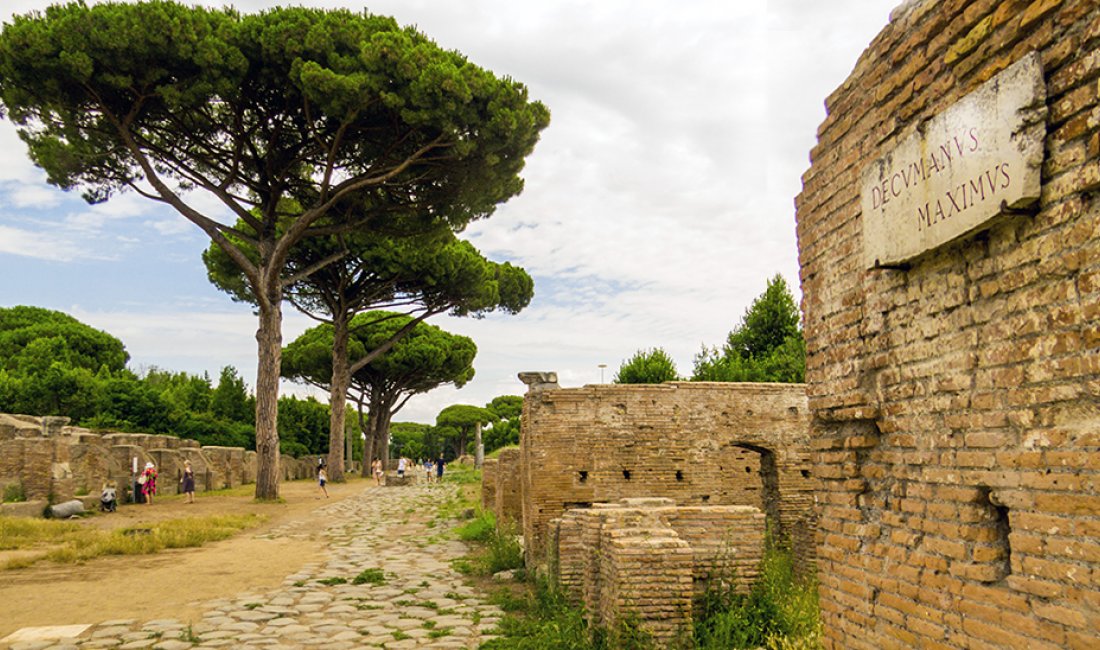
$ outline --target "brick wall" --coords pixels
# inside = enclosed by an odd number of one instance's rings
[[[481,506],[483,510],[496,512],[496,472],[498,460],[494,458],[488,459],[484,460],[482,468],[482,479]]]
[[[814,480],[810,472],[809,425],[804,385],[676,382],[657,385],[602,385],[568,389],[553,388],[532,390],[525,396],[521,433],[523,524],[528,563],[540,564],[546,559],[548,522],[561,516],[567,508],[634,497],[664,497],[679,505],[751,505],[764,510],[780,532],[791,530],[812,510]]]
[[[826,100],[828,111],[796,204],[816,475],[822,479],[818,564],[828,648],[1100,648],[1100,331],[1100,161],[1100,5],[1094,0],[928,0],[905,3],[860,58],[848,80]],[[1041,57],[1046,94],[1045,149],[1037,213],[997,219],[976,233],[937,248],[902,268],[868,270],[863,262],[861,171],[922,124],[1033,50]]]
[[[499,456],[495,471],[496,485],[494,492],[494,510],[498,523],[513,522],[518,526],[522,525],[523,508],[520,451],[514,448],[502,450]]]
[[[137,457],[139,469],[149,460],[158,466],[158,494],[178,494],[184,460],[191,460],[198,492],[255,482],[256,452],[230,447],[201,447],[196,441],[161,435],[126,433],[99,434],[82,428],[65,426],[66,418],[0,414],[0,491],[12,484],[21,484],[28,500],[42,500],[52,495],[57,502],[70,499],[77,493],[98,494],[104,483],[111,479],[119,485],[123,499],[129,494],[133,458]],[[281,469],[287,479],[313,478],[314,474],[312,459],[281,457]]]

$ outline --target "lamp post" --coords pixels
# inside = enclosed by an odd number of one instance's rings
[[[604,382],[604,370],[607,366],[607,364],[605,363],[599,363],[598,366],[600,370],[600,383],[603,384]]]

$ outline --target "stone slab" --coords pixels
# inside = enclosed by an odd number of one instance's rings
[[[861,201],[865,268],[899,266],[927,252],[989,226],[994,219],[1034,205],[1038,201],[1046,128],[1046,89],[1038,53],[1032,52],[918,127],[887,154],[867,165],[861,175]]]
[[[90,624],[76,624],[78,625],[26,627],[18,630],[0,640],[0,644],[11,644],[19,642],[29,642],[76,638],[90,627]]]

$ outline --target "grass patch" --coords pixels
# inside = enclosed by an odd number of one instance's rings
[[[441,628],[437,629],[429,630],[428,638],[434,639],[449,636],[452,632],[452,628]]]
[[[67,522],[0,517],[0,550],[31,550],[45,546],[53,547],[37,557],[8,562],[1,569],[19,568],[43,560],[65,564],[80,563],[102,556],[152,554],[166,549],[196,547],[206,543],[226,539],[243,530],[257,525],[264,519],[256,515],[228,515],[168,520],[145,527],[125,528],[107,531],[83,527],[74,522]]]
[[[464,541],[472,541],[487,542],[496,530],[496,520],[494,514],[490,511],[479,511],[475,517],[454,530],[459,538]]]
[[[332,586],[345,584],[349,583],[347,579],[343,577],[329,577],[331,578],[320,579],[316,582],[329,586]]]
[[[800,579],[795,575],[792,556],[789,551],[769,543],[760,567],[760,577],[747,593],[735,593],[731,587],[717,587],[710,589],[696,606],[695,642],[698,650],[765,647],[771,650],[805,647],[816,647],[820,638],[820,622],[816,581],[809,579]]]
[[[519,542],[515,524],[509,521],[506,525],[498,526],[492,512],[480,511],[477,516],[465,524],[457,528],[455,532],[460,539],[479,543],[480,547],[473,555],[466,559],[454,561],[452,565],[458,572],[468,575],[488,575],[507,570],[519,570],[524,566],[522,548]]]
[[[365,584],[380,585],[385,583],[385,578],[383,570],[379,568],[367,568],[352,579],[352,584],[357,585]]]
[[[454,463],[446,466],[443,481],[445,483],[459,484],[461,485],[476,484],[480,485],[482,478],[482,471],[469,466]]]

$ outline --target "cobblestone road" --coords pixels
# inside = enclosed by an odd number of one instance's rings
[[[457,487],[445,484],[372,489],[320,509],[331,516],[324,532],[327,560],[304,566],[300,572],[286,577],[280,588],[263,593],[244,593],[204,603],[202,620],[191,622],[175,620],[117,620],[95,623],[76,639],[16,642],[11,650],[120,648],[124,649],[263,648],[267,650],[319,647],[329,650],[353,648],[475,648],[486,639],[502,613],[482,600],[451,567],[450,561],[467,553],[462,542],[441,539],[444,526],[432,527],[424,514],[436,513],[441,505],[457,495]],[[266,533],[271,536],[310,536],[299,524],[290,523]],[[354,584],[355,578],[366,571],[365,579],[378,575],[370,569],[382,570],[382,583]]]

